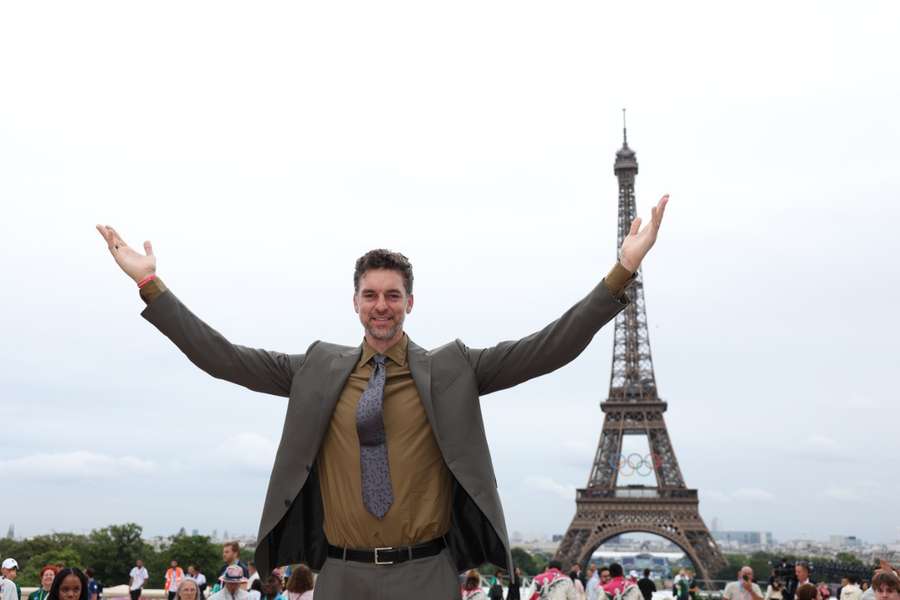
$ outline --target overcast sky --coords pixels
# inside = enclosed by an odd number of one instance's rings
[[[640,165],[636,191],[641,215],[665,192],[672,194],[662,232],[643,268],[653,358],[670,432],[687,484],[700,490],[702,516],[726,529],[770,529],[779,539],[849,534],[884,543],[899,539],[900,450],[898,392],[900,161],[900,6],[895,2],[516,2],[303,3],[157,2],[5,3],[0,11],[0,403],[1,528],[14,521],[19,536],[136,521],[150,534],[169,534],[180,528],[255,533],[287,402],[209,378],[142,319],[136,286],[116,268],[93,224],[111,223],[134,245],[153,240],[161,277],[186,304],[234,342],[299,353],[317,338],[356,345],[363,334],[351,306],[353,260],[372,247],[388,247],[407,253],[416,268],[416,306],[406,325],[412,339],[428,348],[458,337],[473,347],[524,336],[554,319],[598,282],[615,260],[617,193],[612,160],[621,143],[621,108],[628,106],[629,138]],[[609,326],[573,364],[540,379],[483,399],[482,408],[510,532],[564,533],[574,513],[574,488],[586,484],[603,417],[598,405],[608,391],[612,338]]]

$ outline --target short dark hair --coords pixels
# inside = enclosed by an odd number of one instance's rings
[[[548,568],[554,568],[560,570],[562,570],[562,565],[561,561],[555,560],[551,560],[548,564]]]
[[[384,249],[374,249],[365,254],[356,261],[354,273],[354,290],[358,292],[360,279],[368,270],[383,269],[396,271],[402,275],[405,289],[407,294],[412,294],[413,286],[413,275],[412,266],[408,258],[402,254]]]
[[[650,569],[645,569],[643,573],[644,575],[644,577],[649,577],[651,572]]]
[[[610,575],[613,577],[619,577],[624,575],[624,571],[622,565],[618,563],[611,563],[609,569]]]
[[[232,551],[239,555],[240,553],[240,546],[238,542],[236,541],[228,541],[223,544],[223,548],[225,547],[229,547],[233,550]]]
[[[795,593],[795,598],[798,600],[814,600],[817,598],[818,594],[817,588],[813,585],[808,583],[799,586]]]
[[[877,592],[881,590],[882,587],[886,587],[890,591],[900,592],[900,578],[895,573],[887,571],[879,571],[873,576],[871,584],[873,589]]]

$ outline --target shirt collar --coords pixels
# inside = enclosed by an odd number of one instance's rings
[[[400,366],[406,366],[408,346],[409,341],[408,336],[404,333],[400,340],[384,352],[384,355],[396,364]],[[363,349],[361,358],[356,367],[361,367],[370,361],[374,355],[379,354],[364,338],[363,343]]]

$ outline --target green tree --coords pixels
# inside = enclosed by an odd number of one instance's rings
[[[40,571],[47,565],[53,565],[66,567],[75,566],[81,567],[82,561],[80,554],[71,546],[64,546],[58,548],[52,549],[42,553],[31,556],[28,561],[23,567],[17,581],[23,587],[40,586]]]
[[[537,564],[534,556],[526,550],[520,547],[513,547],[511,551],[513,562],[515,566],[521,569],[523,573],[532,576],[540,572],[537,567]]]
[[[128,574],[137,559],[141,559],[148,563],[155,553],[141,538],[142,527],[132,522],[120,525],[113,525],[97,530],[93,530],[88,537],[88,546],[84,558],[86,562],[84,566],[93,568],[96,576],[106,587],[128,582]],[[151,572],[151,576],[156,575]]]

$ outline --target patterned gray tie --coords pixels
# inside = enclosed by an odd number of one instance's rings
[[[361,474],[363,502],[369,512],[381,520],[394,501],[389,470],[383,414],[383,399],[385,379],[385,356],[378,354],[373,357],[374,367],[366,389],[363,393],[358,404],[356,416],[361,455]]]

